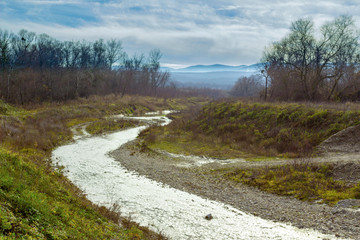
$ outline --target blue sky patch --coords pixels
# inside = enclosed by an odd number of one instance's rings
[[[254,0],[185,0],[179,1],[169,0],[24,0],[0,0],[0,28],[15,33],[24,28],[37,33],[44,33],[61,40],[78,40],[85,39],[92,41],[101,38],[105,40],[115,38],[122,40],[124,48],[130,55],[140,52],[146,52],[158,47],[163,53],[163,62],[171,64],[190,65],[215,63],[235,65],[250,64],[258,62],[266,46],[281,39],[289,32],[289,28],[292,22],[300,18],[309,18],[313,20],[316,27],[341,15],[347,14],[353,16],[357,26],[360,26],[360,1],[350,0],[341,1],[337,0],[318,1],[308,0],[286,0],[282,1]]]

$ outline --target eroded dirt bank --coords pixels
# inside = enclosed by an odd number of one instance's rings
[[[322,204],[303,202],[293,198],[278,196],[262,192],[257,189],[223,180],[207,173],[209,170],[225,166],[215,163],[208,164],[198,167],[185,168],[179,166],[182,160],[178,158],[174,158],[163,154],[154,153],[152,154],[144,153],[134,150],[134,146],[137,142],[130,142],[111,153],[112,157],[120,161],[123,166],[138,173],[156,181],[169,185],[172,187],[214,200],[229,204],[242,211],[267,219],[282,222],[290,223],[295,226],[302,228],[312,228],[327,234],[333,234],[339,237],[343,237],[356,239],[360,239],[360,212],[343,207],[347,204],[332,207]],[[355,167],[360,169],[358,155],[354,155],[350,160],[352,165],[351,170]],[[232,163],[237,166],[248,164],[243,162]],[[339,158],[334,157],[327,157],[332,162]],[[278,164],[281,162],[275,161],[267,164]],[[337,167],[342,168],[343,164],[339,163]],[[323,158],[318,161],[327,161]]]

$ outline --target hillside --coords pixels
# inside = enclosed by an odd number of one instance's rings
[[[167,70],[171,72],[258,72],[261,66],[260,64],[246,65],[233,66],[220,64],[214,64],[212,65],[195,65],[183,68],[173,69],[175,68],[166,68],[163,70]]]
[[[360,119],[359,104],[331,104],[263,103],[247,102],[227,99],[210,103],[202,107],[171,115],[173,122],[165,127],[154,126],[142,132],[138,141],[128,143],[111,154],[126,167],[154,180],[178,189],[193,193],[215,201],[221,201],[253,215],[279,222],[290,223],[301,228],[311,228],[343,238],[358,239],[360,235],[359,221],[360,197],[360,154],[356,151]],[[326,156],[317,148],[321,142],[326,149]],[[345,151],[338,153],[340,148]]]
[[[111,97],[94,97],[87,99],[81,99],[61,104],[57,103],[45,104],[38,106],[27,106],[27,109],[15,107],[0,101],[0,201],[0,239],[162,239],[164,238],[121,217],[119,213],[93,204],[87,200],[85,195],[67,179],[63,175],[61,168],[53,168],[50,161],[51,152],[54,148],[71,140],[72,136],[71,127],[86,122],[93,122],[92,126],[94,134],[106,130],[112,130],[128,126],[122,122],[117,126],[109,124],[105,117],[114,114],[138,114],[163,108],[180,108],[184,106],[184,100],[169,100],[165,102],[161,99],[141,97],[132,97],[128,96],[121,98]]]
[[[171,81],[175,83],[179,87],[208,88],[219,89],[223,89],[227,90],[231,89],[240,76],[248,76],[259,73],[260,66],[258,64],[248,65],[233,66],[218,64],[211,65],[196,65],[178,69],[168,68],[162,68],[163,71],[169,71],[171,74]]]
[[[332,135],[346,128],[360,123],[360,111],[346,111],[334,109],[324,106],[308,106],[300,104],[289,104],[249,103],[238,101],[215,101],[200,109],[182,113],[175,121],[163,128],[153,128],[144,133],[145,139],[151,148],[156,148],[188,154],[201,155],[224,158],[253,157],[265,156],[270,157],[295,157],[312,155],[316,146]]]

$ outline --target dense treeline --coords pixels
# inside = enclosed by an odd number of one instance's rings
[[[60,101],[88,96],[94,94],[102,95],[107,94],[132,94],[155,95],[168,92],[163,90],[169,86],[169,73],[160,71],[160,64],[161,52],[157,49],[151,50],[147,58],[142,54],[129,57],[123,50],[121,41],[113,39],[106,41],[100,39],[93,42],[84,41],[60,41],[45,34],[36,35],[36,34],[23,29],[16,34],[0,29],[0,99],[4,99],[9,102],[24,104],[30,102],[39,102],[47,100],[54,101]]]
[[[320,27],[319,32],[315,31],[314,24],[311,20],[305,19],[301,19],[292,23],[289,34],[279,42],[273,43],[270,47],[265,50],[262,60],[264,67],[262,71],[266,81],[264,93],[264,99],[269,98],[279,100],[308,100],[312,101],[331,100],[360,100],[360,84],[359,61],[360,57],[359,38],[359,32],[355,25],[354,20],[348,16],[342,16],[330,22],[326,23]]]

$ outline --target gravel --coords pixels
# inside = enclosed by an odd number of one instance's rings
[[[309,228],[317,230],[325,234],[332,234],[344,238],[360,239],[360,212],[351,208],[352,205],[347,202],[343,202],[333,207],[324,204],[304,202],[290,197],[279,196],[263,192],[255,188],[236,183],[219,178],[212,174],[208,174],[209,170],[220,168],[224,168],[224,165],[216,163],[211,163],[200,166],[186,167],[188,168],[180,167],[184,163],[184,159],[171,157],[168,155],[157,153],[141,153],[133,149],[136,141],[124,145],[111,153],[111,156],[118,160],[126,168],[137,172],[142,175],[175,188],[213,200],[228,204],[240,210],[250,214],[274,221],[287,223],[300,228]],[[359,168],[359,155],[356,155],[355,160],[352,156],[352,161]],[[244,163],[240,162],[227,165],[225,167],[239,166]],[[276,160],[275,165],[280,163]]]

